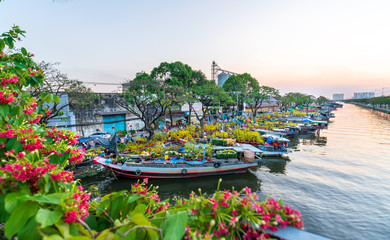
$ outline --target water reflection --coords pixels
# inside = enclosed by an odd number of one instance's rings
[[[299,144],[304,145],[309,145],[326,146],[327,142],[327,137],[325,136],[318,136],[315,134],[302,134],[298,136],[291,140],[290,144],[291,148],[296,149],[298,149],[298,146]]]
[[[218,182],[221,177],[222,183],[219,185],[221,190],[233,188],[238,191],[247,186],[255,192],[261,192],[261,180],[256,177],[257,176],[250,171],[246,173],[239,174],[215,176],[211,176],[199,178],[177,179],[149,179],[149,183],[159,187],[158,191],[161,198],[165,199],[173,196],[188,197],[192,191],[198,193],[198,189],[201,188],[203,193],[210,194],[214,192],[217,188]],[[137,179],[115,178],[111,172],[105,169],[101,174],[93,177],[83,178],[84,188],[88,188],[90,185],[94,185],[98,186],[99,190],[103,195],[115,191],[130,190],[131,184],[137,182]]]
[[[289,161],[280,157],[278,157],[270,158],[272,157],[262,158],[262,166],[268,168],[270,173],[277,173],[284,174],[286,173],[286,169],[287,161]]]

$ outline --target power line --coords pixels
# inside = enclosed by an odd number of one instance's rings
[[[88,82],[84,81],[82,82],[87,84],[102,85],[122,85],[122,83],[112,83],[98,82]]]

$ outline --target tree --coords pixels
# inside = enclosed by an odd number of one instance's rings
[[[317,98],[316,101],[318,104],[321,104],[330,102],[331,101],[327,98],[323,96],[321,96]]]
[[[227,94],[212,81],[209,81],[204,84],[194,87],[194,93],[192,96],[195,100],[200,102],[202,105],[201,114],[199,114],[195,111],[196,118],[200,122],[201,130],[201,134],[203,134],[204,125],[204,121],[211,107],[216,106],[227,104],[232,104],[233,102],[229,95]]]
[[[151,73],[151,78],[163,81],[166,88],[166,93],[172,103],[168,107],[168,112],[170,117],[171,127],[173,125],[172,109],[181,105],[186,102],[185,94],[188,89],[193,85],[192,76],[193,71],[191,67],[178,61],[178,62],[171,63],[163,62],[159,66],[154,68]]]
[[[280,99],[280,102],[283,107],[290,107],[295,108],[299,106],[307,106],[312,103],[314,102],[315,98],[313,95],[308,95],[301,93],[295,92],[291,92],[286,94]]]
[[[256,117],[258,109],[262,107],[263,101],[267,100],[269,103],[270,97],[280,98],[279,90],[276,89],[272,87],[264,86],[260,86],[256,92],[256,90],[252,91],[251,96],[250,94],[251,99],[251,103],[250,101],[249,105],[253,114],[253,117]]]
[[[144,73],[144,74],[138,76],[129,84],[129,88],[124,92],[124,97],[128,102],[118,102],[122,107],[126,109],[131,113],[138,117],[140,120],[144,122],[146,131],[149,133],[148,140],[149,142],[152,137],[157,126],[157,121],[160,117],[164,115],[168,107],[170,107],[172,103],[172,99],[169,93],[166,92],[167,88],[164,82],[154,79],[148,74]]]
[[[253,78],[250,74],[246,73],[243,74],[235,75],[229,77],[226,81],[222,87],[225,92],[229,93],[229,94],[233,99],[235,96],[238,102],[236,104],[241,106],[241,108],[245,111],[244,107],[244,103],[249,104],[253,103],[253,94],[259,90],[259,85],[256,79]]]
[[[60,63],[46,63],[44,61],[38,64],[40,69],[45,72],[45,76],[43,81],[43,85],[40,85],[29,90],[32,96],[36,98],[40,103],[37,105],[42,105],[45,110],[45,113],[41,119],[39,123],[47,124],[49,120],[63,115],[62,110],[69,106],[73,107],[73,110],[80,110],[80,106],[86,106],[90,104],[96,97],[92,92],[93,91],[82,82],[78,80],[73,80],[69,79],[67,75],[59,71],[56,67]],[[49,104],[46,102],[42,102],[40,95],[43,93],[48,93],[56,95],[55,101]],[[68,97],[68,102],[64,104],[65,103],[60,103],[59,99],[67,95]],[[76,119],[81,119],[80,117]]]

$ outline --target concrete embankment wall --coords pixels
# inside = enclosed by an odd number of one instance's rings
[[[390,109],[388,108],[383,108],[371,105],[371,104],[354,103],[353,103],[351,104],[353,104],[364,107],[379,111],[383,112],[388,113],[390,114]]]

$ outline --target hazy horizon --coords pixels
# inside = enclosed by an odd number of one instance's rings
[[[59,69],[71,78],[87,82],[121,83],[127,79],[132,79],[136,73],[142,71],[149,72],[163,61],[171,62],[180,61],[189,65],[196,70],[202,70],[210,80],[212,61],[216,61],[221,68],[238,73],[249,73],[258,80],[260,84],[278,88],[282,93],[291,92],[301,92],[318,96],[322,95],[331,98],[333,93],[344,93],[346,98],[352,97],[353,93],[379,90],[390,87],[390,70],[388,66],[390,59],[390,34],[387,30],[387,26],[390,21],[390,2],[377,0],[371,1],[354,0],[338,1],[334,0],[324,1],[285,1],[281,0],[267,1],[122,1],[63,0],[59,1],[44,0],[34,1],[22,0],[18,1],[7,0],[0,3],[0,26],[3,33],[16,24],[26,31],[26,39],[16,46],[23,46],[36,55],[35,61],[61,62]],[[97,91],[108,90],[109,86],[97,86]],[[390,95],[390,89],[386,89],[385,93]]]

